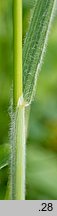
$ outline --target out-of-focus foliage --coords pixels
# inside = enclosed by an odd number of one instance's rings
[[[5,0],[7,1],[2,0],[0,3],[0,144],[8,141],[8,129],[9,129],[8,125],[9,117],[8,112],[9,98],[10,90],[12,75],[12,5],[11,0]]]
[[[26,174],[26,199],[57,199],[57,182],[56,184],[57,178],[57,17],[55,17],[52,27],[50,35],[46,54],[40,75],[38,79],[36,94],[31,106],[29,124],[29,129],[27,141],[27,151],[26,155],[27,159]],[[9,143],[9,138],[8,134],[10,122],[9,113],[9,99],[13,76],[12,67],[13,69],[13,55],[12,28],[12,0],[2,0],[0,3],[0,146],[0,165],[5,163],[8,162],[8,146],[10,145],[6,145],[3,143]],[[28,28],[30,16],[34,3],[34,1],[30,0],[23,0],[23,41],[24,43],[24,38]],[[7,166],[0,170],[0,199],[5,199],[6,192],[7,188],[8,176],[9,171]]]
[[[5,0],[0,1],[0,170],[3,166],[5,167],[1,170],[0,171],[0,199],[5,199],[5,195],[7,186],[8,174],[8,169],[6,165],[8,161],[8,145],[3,143],[8,143],[9,141],[9,126],[10,122],[9,115],[9,106],[10,90],[12,83],[12,76],[13,78],[12,68],[13,66],[12,61],[13,57],[12,59],[13,54],[12,49],[12,1],[10,0]]]

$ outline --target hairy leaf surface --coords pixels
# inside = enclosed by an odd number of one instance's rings
[[[27,35],[25,39],[23,50],[23,92],[24,98],[26,102],[26,103],[30,103],[34,94],[34,93],[38,72],[41,67],[42,60],[44,51],[45,51],[46,41],[47,43],[48,34],[50,27],[50,26],[52,19],[53,13],[55,6],[56,0],[36,0],[36,1],[33,13],[29,27],[29,29]]]

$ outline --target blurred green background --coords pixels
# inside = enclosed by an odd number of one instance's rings
[[[27,141],[26,156],[26,198],[27,200],[50,199],[57,199],[57,16],[55,16],[54,19],[52,27],[50,32],[49,37],[47,48],[47,53],[46,51],[45,57],[43,61],[43,65],[38,79],[35,98],[34,99],[31,106],[30,113],[28,133]],[[5,199],[5,198],[7,191],[7,184],[8,180],[9,170],[7,165],[8,161],[9,149],[8,151],[10,120],[9,112],[10,100],[10,92],[12,84],[13,76],[13,35],[12,12],[12,0],[2,0],[0,3],[0,199]],[[25,35],[28,29],[30,17],[32,12],[32,10],[35,0],[23,0],[23,43],[24,41]]]

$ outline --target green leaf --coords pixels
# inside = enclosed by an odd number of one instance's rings
[[[5,198],[5,196],[7,188],[8,174],[9,169],[8,171],[9,156],[9,145],[7,144],[3,144],[1,145],[0,146],[0,200],[4,200]]]
[[[52,21],[53,13],[55,6],[56,0],[36,0],[36,1],[33,13],[30,24],[29,29],[27,35],[25,39],[23,50],[23,91],[24,99],[26,103],[30,103],[34,94],[35,88],[36,83],[38,74],[41,67],[42,62],[43,54],[44,53],[47,40],[50,27],[51,21]]]
[[[3,144],[1,145],[0,146],[0,170],[8,165],[9,155],[9,148],[8,144]]]

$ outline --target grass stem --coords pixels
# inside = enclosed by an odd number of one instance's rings
[[[13,18],[14,16],[13,27],[13,43],[14,41],[13,45],[14,51],[13,49],[13,53],[14,69],[14,75],[13,73],[14,80],[14,92],[13,90],[14,103],[15,107],[16,107],[18,100],[22,94],[22,0],[13,0],[14,4],[13,3],[14,10],[14,14]]]
[[[25,108],[19,104],[18,106],[18,102],[22,95],[22,0],[13,0],[13,111],[12,116],[13,114],[12,121],[12,126],[13,130],[11,138],[12,139],[11,152],[11,199],[14,200],[24,200],[25,198],[25,189],[24,191],[25,185],[25,112]]]

